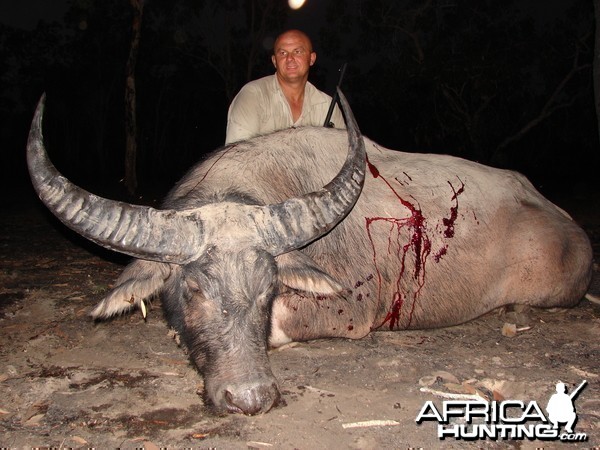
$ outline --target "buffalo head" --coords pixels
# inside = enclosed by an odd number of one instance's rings
[[[339,93],[348,124],[349,150],[345,163],[335,178],[319,190],[271,204],[265,204],[249,195],[234,189],[208,196],[202,195],[202,179],[196,179],[194,170],[170,193],[162,209],[119,202],[98,197],[73,184],[58,172],[47,156],[42,137],[42,119],[45,97],[40,100],[31,128],[27,148],[28,165],[34,188],[45,205],[68,227],[103,247],[130,255],[136,258],[124,271],[114,287],[91,313],[94,318],[106,318],[122,312],[136,305],[141,307],[145,298],[158,294],[162,295],[164,309],[170,323],[181,335],[195,364],[204,377],[206,398],[217,412],[236,412],[254,414],[267,411],[279,402],[280,395],[276,380],[271,372],[267,355],[273,300],[282,288],[294,288],[298,278],[308,279],[315,292],[331,293],[343,289],[336,281],[320,271],[297,250],[326,234],[348,214],[360,195],[365,175],[365,150],[364,143],[346,99]]]

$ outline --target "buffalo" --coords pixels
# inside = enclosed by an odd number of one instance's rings
[[[584,296],[592,278],[592,249],[586,233],[561,209],[542,196],[524,176],[446,155],[414,154],[386,149],[361,135],[346,99],[339,93],[348,130],[306,127],[286,130],[221,147],[192,168],[168,194],[160,209],[109,200],[84,191],[59,174],[47,157],[42,135],[43,96],[32,122],[27,148],[29,170],[33,185],[44,204],[66,225],[99,245],[135,257],[91,314],[94,319],[105,319],[138,307],[145,313],[145,302],[160,294],[165,315],[189,350],[190,357],[204,378],[206,403],[217,413],[263,414],[281,402],[281,395],[268,360],[267,349],[291,342],[327,337],[361,338],[373,331],[442,327],[462,323],[506,304],[524,304],[540,307],[573,306]]]

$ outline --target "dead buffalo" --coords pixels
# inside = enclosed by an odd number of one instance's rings
[[[385,149],[360,135],[351,112],[342,96],[343,109],[348,121],[348,131],[322,128],[290,129],[221,148],[190,170],[168,195],[161,210],[103,199],[80,189],[59,174],[46,156],[41,130],[44,98],[39,103],[28,140],[28,164],[33,184],[43,202],[66,225],[99,245],[134,256],[112,289],[90,314],[99,320],[144,305],[144,300],[160,293],[169,323],[179,332],[205,381],[205,397],[217,412],[265,413],[280,401],[280,393],[268,361],[267,348],[293,341],[327,337],[360,338],[375,330],[442,327],[467,321],[503,305],[519,303],[543,307],[575,305],[585,294],[592,275],[592,249],[585,232],[561,210],[543,197],[522,175],[449,156],[405,153]]]

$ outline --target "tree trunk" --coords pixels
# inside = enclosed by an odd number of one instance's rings
[[[136,111],[136,100],[135,69],[137,60],[140,38],[143,8],[144,0],[130,0],[133,10],[132,38],[126,68],[125,103],[125,124],[126,140],[125,163],[125,185],[129,194],[134,195],[137,189],[137,174],[136,170],[137,162],[137,134]]]
[[[597,118],[599,136],[600,138],[600,0],[594,0],[593,3],[594,7],[595,29],[594,54],[593,63],[593,75],[594,97],[596,114]]]

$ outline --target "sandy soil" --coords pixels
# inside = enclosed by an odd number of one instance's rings
[[[202,378],[193,368],[163,319],[159,304],[154,304],[145,322],[139,313],[95,325],[85,315],[122,270],[125,259],[105,252],[67,232],[38,207],[5,207],[0,223],[0,447],[17,448],[43,447],[66,448],[144,448],[308,449],[331,448],[370,449],[405,448],[537,448],[578,448],[600,446],[600,306],[584,301],[571,310],[499,310],[461,326],[435,330],[403,332],[377,332],[360,341],[326,339],[296,344],[272,352],[270,359],[287,404],[261,416],[210,416],[202,405]],[[588,442],[573,444],[537,441],[439,441],[433,421],[417,425],[414,420],[427,399],[441,405],[442,395],[479,393],[489,399],[535,400],[544,407],[560,379],[572,388],[586,379],[588,383],[575,402],[579,419],[575,431],[588,434]],[[598,253],[600,224],[595,217],[583,216]],[[518,331],[513,335],[505,324],[514,324]]]

